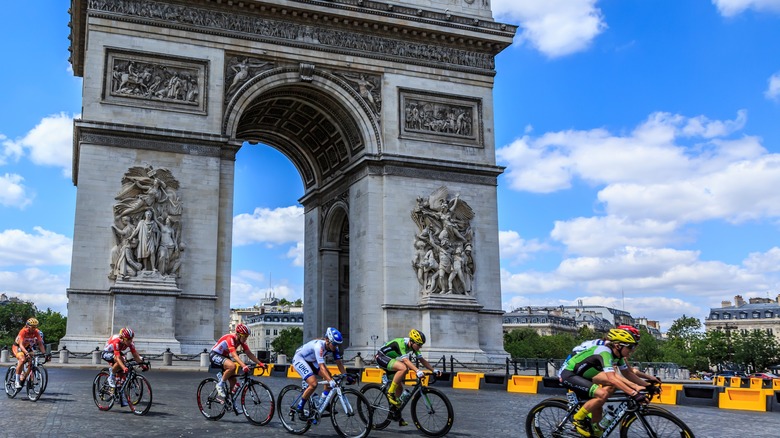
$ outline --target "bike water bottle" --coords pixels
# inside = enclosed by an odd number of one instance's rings
[[[608,406],[604,411],[603,419],[599,422],[599,426],[603,429],[605,429],[611,424],[615,417],[615,410],[612,406]]]
[[[402,403],[406,401],[410,398],[411,394],[411,392],[410,390],[405,388],[402,393],[399,399]]]
[[[323,392],[319,400],[318,407],[318,408],[326,404],[328,400],[329,392],[330,392],[328,388],[326,388]]]
[[[241,384],[239,382],[235,382],[237,383],[233,386],[232,393],[236,393],[236,391],[240,388]]]

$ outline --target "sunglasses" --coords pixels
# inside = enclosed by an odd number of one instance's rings
[[[627,348],[631,351],[635,350],[637,348],[638,344],[625,344],[627,345],[623,345],[623,347]]]

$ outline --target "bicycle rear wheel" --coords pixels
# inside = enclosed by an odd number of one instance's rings
[[[114,392],[115,388],[111,388],[108,384],[108,378],[109,374],[107,370],[103,370],[98,373],[93,382],[93,399],[96,405],[100,410],[107,411],[114,405]]]
[[[224,401],[222,398],[218,398],[217,388],[218,380],[212,377],[203,380],[199,385],[197,391],[197,401],[199,409],[203,416],[210,420],[216,421],[224,415],[226,411],[226,406]]]
[[[627,416],[621,424],[620,433],[620,438],[640,438],[647,437],[670,438],[694,438],[693,432],[690,429],[684,422],[668,411],[659,409],[648,409],[642,413],[634,413]]]
[[[244,388],[241,396],[241,400],[244,414],[249,421],[256,425],[266,425],[272,420],[275,410],[273,394],[268,386],[259,381],[251,380]]]
[[[429,436],[441,436],[446,435],[453,425],[454,417],[454,411],[452,406],[446,395],[434,388],[422,387],[420,391],[416,393],[411,403],[411,414],[415,425],[420,431]]]
[[[43,386],[44,380],[42,372],[36,366],[31,372],[28,377],[26,382],[27,392],[28,399],[32,401],[37,401],[41,396],[43,392]]]
[[[572,427],[568,427],[569,415],[567,403],[560,400],[548,399],[541,402],[532,408],[527,415],[525,425],[527,438],[570,437],[582,437]]]
[[[132,379],[128,381],[124,392],[132,412],[137,415],[146,415],[151,408],[153,396],[151,387],[147,379],[143,376],[135,375]]]
[[[288,385],[281,390],[277,400],[277,408],[278,416],[284,428],[288,431],[295,434],[304,434],[311,426],[311,420],[295,409],[302,395],[303,390],[300,385]]]
[[[381,385],[377,384],[365,384],[360,390],[363,394],[372,408],[373,421],[373,428],[377,430],[381,430],[387,427],[391,422],[391,406]],[[362,408],[357,411],[362,413]]]
[[[42,365],[38,365],[38,369],[41,370],[43,381],[41,392],[41,393],[45,392],[46,389],[48,384],[48,372],[46,368]]]
[[[5,378],[5,389],[6,393],[9,398],[14,398],[19,391],[15,386],[15,370],[16,370],[15,366],[9,366]]]
[[[341,437],[358,438],[366,437],[370,432],[372,425],[372,408],[369,402],[361,392],[350,388],[342,389],[341,397],[334,396],[330,404],[331,414],[331,420],[334,428]]]

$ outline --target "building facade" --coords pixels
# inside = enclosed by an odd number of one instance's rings
[[[726,300],[722,301],[720,308],[711,308],[709,314],[704,323],[706,331],[721,330],[728,332],[738,330],[744,333],[754,330],[761,330],[780,338],[780,294],[775,299],[763,298],[750,298],[746,302],[741,295],[736,295],[733,302]]]

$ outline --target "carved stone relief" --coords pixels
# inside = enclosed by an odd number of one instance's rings
[[[450,197],[447,186],[442,186],[427,197],[417,197],[417,204],[410,214],[419,231],[415,236],[414,245],[415,254],[412,260],[412,267],[416,272],[421,294],[448,294],[471,295],[475,268],[472,252],[474,234],[469,221],[475,216],[470,206],[457,195]]]
[[[262,72],[273,68],[275,63],[262,60],[248,56],[230,56],[225,67],[225,101],[232,97],[245,82],[251,78]]]
[[[415,138],[468,146],[482,147],[481,101],[477,100],[402,89],[400,93],[400,108],[401,134],[402,138]]]
[[[337,73],[337,75],[345,80],[360,96],[364,101],[372,110],[375,116],[379,116],[381,108],[381,76],[375,75],[369,75],[361,73],[342,73]]]
[[[205,97],[207,81],[207,62],[187,59],[167,57],[108,49],[106,54],[105,85],[103,97],[106,102],[165,109],[169,109],[200,113],[205,113]]]
[[[111,227],[116,242],[111,250],[109,279],[119,281],[147,281],[169,283],[180,277],[181,253],[186,249],[181,237],[182,231],[182,203],[177,193],[180,185],[167,168],[139,167],[131,167],[122,178],[122,187],[115,198],[116,202],[113,206],[114,222]]]

